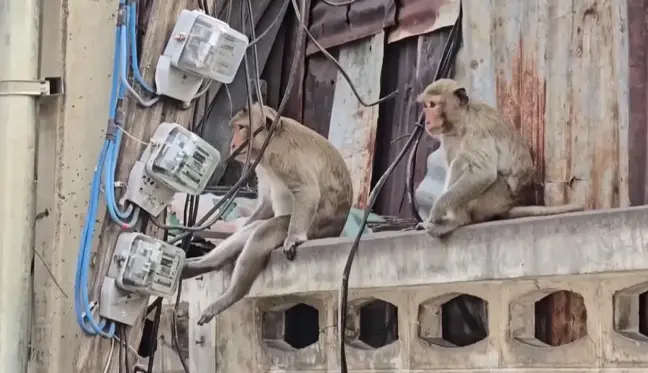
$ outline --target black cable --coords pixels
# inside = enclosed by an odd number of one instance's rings
[[[354,258],[359,246],[360,239],[368,220],[369,215],[376,201],[379,194],[387,179],[415,141],[422,133],[422,129],[421,116],[414,131],[403,148],[392,163],[381,177],[372,191],[369,198],[358,233],[355,238],[351,248],[343,271],[341,288],[339,296],[338,321],[338,327],[341,373],[348,373],[346,354],[345,332],[347,321],[348,297],[348,285],[350,273]],[[461,43],[461,35],[462,7],[460,2],[460,9],[458,17],[452,28],[449,39],[446,43],[442,57],[435,76],[435,80],[448,75],[455,59]]]
[[[262,158],[265,151],[281,117],[281,115],[287,103],[295,81],[296,76],[295,72],[298,64],[298,58],[299,54],[295,53],[292,60],[290,72],[284,94],[276,111],[277,113],[267,131],[266,137],[259,151],[259,156],[257,156],[250,166],[239,179],[221,199],[212,206],[208,212],[197,222],[196,226],[202,226],[205,222],[209,220],[214,213],[220,209],[219,215],[222,215],[227,209],[221,207],[226,203],[230,204],[234,201],[232,197],[236,194],[243,184],[250,176]],[[298,32],[296,50],[300,49],[304,41],[304,34],[303,29]],[[190,233],[186,232],[177,236],[172,242],[183,238]],[[295,11],[299,14],[298,6],[296,0],[292,0]],[[261,127],[251,135],[254,136],[264,128]],[[302,9],[305,9],[305,0],[301,0]],[[204,230],[206,227],[201,227],[197,230]],[[239,149],[246,145],[246,142],[239,147]],[[301,18],[301,24],[305,20]],[[305,11],[301,16],[305,16]]]
[[[119,373],[123,373],[124,364],[123,363],[123,345],[122,340],[124,340],[120,338],[119,345],[118,363],[118,367]]]
[[[343,1],[336,3],[329,0],[323,0],[321,1],[330,6],[344,6],[352,4],[357,0],[349,0]]]
[[[414,193],[414,174],[416,167],[416,157],[423,130],[419,125],[414,130],[413,136],[415,136],[415,141],[408,157],[408,162],[406,174],[406,190],[408,195],[410,210],[411,213],[417,221],[417,222],[421,222],[422,220],[418,211],[416,204]],[[422,122],[420,117],[417,122],[418,123]]]
[[[126,373],[130,373],[130,366],[128,354],[129,354],[128,346],[128,339],[127,326],[122,324],[121,329],[121,340],[124,347],[124,365],[125,371]]]

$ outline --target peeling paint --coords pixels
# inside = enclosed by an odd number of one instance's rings
[[[512,78],[508,78],[503,70],[498,71],[496,77],[496,94],[498,107],[503,114],[514,123],[528,141],[531,149],[536,168],[535,177],[536,184],[533,191],[532,201],[537,204],[544,204],[543,190],[542,186],[545,178],[544,169],[545,105],[546,82],[538,71],[535,61],[536,55],[525,56],[524,41],[520,39],[517,48],[517,52],[513,58],[510,72]]]

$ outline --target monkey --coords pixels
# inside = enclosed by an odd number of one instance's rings
[[[220,297],[203,312],[197,324],[203,325],[244,297],[249,291],[260,272],[264,269],[273,250],[282,247],[288,261],[294,260],[297,247],[307,240],[339,236],[342,232],[352,205],[353,191],[351,175],[341,154],[326,138],[295,120],[281,115],[265,151],[261,155],[260,150],[270,127],[277,114],[276,110],[264,105],[262,114],[261,105],[257,102],[235,114],[229,123],[234,133],[230,145],[232,153],[260,128],[260,132],[250,140],[250,160],[261,158],[255,170],[258,183],[258,204],[242,227],[204,256],[186,260],[181,277],[188,278],[220,269],[230,261],[235,260],[232,276],[229,286]],[[233,159],[239,162],[246,162],[248,146],[243,146],[243,150]]]
[[[423,106],[426,132],[431,136],[439,138],[446,155],[448,169],[442,194],[434,204],[427,219],[418,225],[417,229],[425,229],[431,236],[442,237],[465,225],[501,218],[511,218],[551,215],[584,210],[583,206],[575,204],[556,206],[527,205],[525,201],[526,190],[533,186],[534,168],[530,147],[516,127],[494,108],[483,102],[470,99],[464,87],[453,79],[440,79],[428,85],[415,100]]]

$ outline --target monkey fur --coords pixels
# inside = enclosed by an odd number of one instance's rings
[[[572,204],[557,206],[525,205],[525,192],[533,185],[534,167],[529,145],[511,122],[507,120],[494,108],[482,102],[470,100],[464,87],[452,79],[441,79],[429,84],[417,98],[417,102],[423,104],[426,121],[425,128],[429,135],[439,138],[447,157],[448,169],[442,194],[434,204],[426,221],[419,224],[418,229],[426,229],[429,234],[439,237],[446,235],[462,226],[498,218],[509,218],[550,215],[583,210],[583,206]]]
[[[272,250],[282,247],[287,259],[293,261],[297,247],[306,240],[339,236],[344,228],[352,203],[353,193],[350,173],[340,153],[327,139],[300,123],[287,117],[281,117],[255,171],[258,181],[258,205],[243,227],[222,242],[205,256],[187,260],[182,273],[183,279],[220,269],[230,260],[236,260],[228,289],[203,312],[198,324],[203,325],[244,297],[249,291],[258,275],[265,267]],[[258,157],[270,125],[278,113],[268,106],[263,106],[263,119],[260,104],[254,103],[249,113],[247,107],[236,114],[230,122],[233,132],[231,147],[232,152],[238,148],[259,128],[264,127],[251,141],[250,161]],[[243,151],[236,156],[235,160],[245,163],[248,149],[245,145]]]

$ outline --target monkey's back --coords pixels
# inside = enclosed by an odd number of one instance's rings
[[[496,152],[495,157],[497,166],[498,174],[505,178],[513,194],[516,195],[523,192],[533,181],[534,169],[530,146],[523,136],[510,120],[509,120],[495,108],[483,102],[474,101],[470,104],[477,110],[472,113],[479,113],[480,118],[473,120],[480,125],[472,126],[472,130],[481,132],[477,136],[488,136],[495,140]]]
[[[306,126],[289,118],[282,117],[281,135],[272,139],[268,147],[271,153],[289,155],[283,159],[292,164],[286,165],[295,172],[306,171],[312,174],[317,180],[320,190],[320,200],[318,206],[317,219],[325,221],[332,225],[331,231],[337,231],[333,235],[339,235],[344,227],[353,199],[353,190],[350,172],[341,154],[329,140]]]

